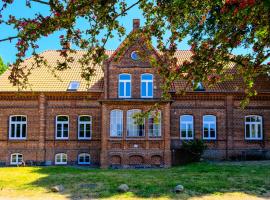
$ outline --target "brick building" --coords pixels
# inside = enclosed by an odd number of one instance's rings
[[[237,80],[220,83],[214,87],[210,88],[203,84],[194,92],[190,87],[185,95],[179,95],[175,91],[186,84],[182,81],[175,82],[172,88],[172,99],[168,101],[162,101],[160,84],[162,81],[155,69],[151,67],[149,62],[138,57],[137,52],[139,51],[158,59],[159,55],[155,49],[146,44],[143,37],[138,37],[127,46],[125,40],[116,51],[106,51],[109,57],[102,66],[91,66],[96,68],[95,76],[88,82],[81,77],[81,67],[78,61],[82,56],[83,51],[77,51],[73,56],[75,60],[68,69],[63,72],[57,72],[52,73],[51,68],[43,67],[35,68],[29,76],[29,86],[20,91],[8,81],[9,70],[0,77],[0,164],[11,165],[22,162],[51,165],[56,164],[71,164],[98,165],[105,168],[116,165],[126,166],[139,165],[157,165],[168,167],[175,163],[177,159],[177,151],[181,146],[182,141],[198,138],[204,139],[208,146],[204,156],[211,159],[228,159],[238,156],[243,156],[251,154],[262,155],[266,158],[270,158],[270,81],[268,77],[261,77],[256,83],[257,95],[244,110],[239,107],[240,103],[243,98],[243,84],[240,76]],[[156,119],[152,116],[145,120],[144,125],[138,125],[132,116],[136,113],[147,110],[157,102],[161,105]],[[51,67],[56,66],[57,60],[61,58],[58,51],[46,51],[41,54],[48,62]],[[177,51],[176,55],[179,63],[189,59],[192,54],[188,51]],[[32,67],[33,57],[25,60],[26,69]],[[139,22],[135,20],[132,35],[137,31]],[[234,66],[228,66],[228,73],[234,73]]]

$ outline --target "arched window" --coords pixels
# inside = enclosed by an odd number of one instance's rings
[[[148,127],[149,137],[161,137],[161,111],[156,112],[158,113],[153,113],[149,115],[148,122]]]
[[[118,94],[119,98],[131,98],[131,75],[129,74],[120,74],[119,77]]]
[[[68,139],[69,135],[69,117],[67,116],[57,116],[56,119],[56,139]]]
[[[136,120],[135,116],[137,115],[135,114],[141,113],[141,110],[137,109],[132,109],[134,110],[128,110],[127,113],[127,136],[132,137],[139,137],[144,136],[144,121],[143,123],[139,123],[139,120]]]
[[[86,153],[82,153],[78,155],[78,164],[86,165],[87,163],[89,166],[90,162],[90,154]]]
[[[141,97],[144,98],[153,98],[153,75],[151,74],[142,74],[141,77]]]
[[[58,165],[66,165],[67,163],[67,154],[63,153],[59,153],[55,155],[55,164]]]
[[[262,117],[260,116],[255,115],[245,116],[245,139],[250,140],[262,140],[263,136],[262,121]]]
[[[12,139],[26,139],[27,131],[27,118],[26,116],[18,115],[12,115],[14,116],[10,116],[9,125],[9,138]]]
[[[180,138],[183,139],[193,139],[194,137],[194,127],[193,116],[191,115],[183,115],[181,116],[180,117]]]
[[[92,131],[92,117],[90,116],[85,115],[83,116],[79,116],[78,119],[78,138],[81,139],[91,139]]]
[[[110,113],[110,136],[113,137],[121,137],[123,133],[123,111],[121,110],[112,110]]]
[[[216,116],[212,115],[204,115],[203,118],[203,139],[209,140],[213,140],[216,139]]]
[[[23,155],[19,153],[13,153],[15,154],[11,154],[10,163],[11,165],[15,165],[22,164],[23,160]]]

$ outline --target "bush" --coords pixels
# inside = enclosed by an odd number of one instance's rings
[[[200,159],[203,153],[207,148],[207,145],[201,140],[197,139],[195,140],[187,141],[183,141],[183,143],[181,149],[181,153],[183,157],[184,160],[181,162],[185,163],[196,162],[200,161]]]

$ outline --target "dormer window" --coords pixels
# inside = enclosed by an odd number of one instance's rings
[[[194,91],[205,91],[205,89],[202,83],[203,82],[199,82],[195,83],[194,80],[192,83],[194,87]]]
[[[142,74],[141,77],[141,97],[144,98],[153,98],[153,75],[151,74]]]
[[[120,74],[119,77],[118,94],[119,98],[131,98],[131,75],[129,74]]]
[[[77,91],[80,86],[80,82],[78,81],[71,81],[68,88],[68,91]]]

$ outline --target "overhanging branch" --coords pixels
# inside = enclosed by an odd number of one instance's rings
[[[123,12],[120,13],[113,18],[115,19],[120,16],[122,15],[129,10],[141,2],[141,0],[139,0],[133,4],[125,9],[124,8]]]
[[[49,2],[44,1],[40,0],[31,0],[31,1],[43,4],[48,5],[50,5]]]
[[[0,39],[0,42],[9,41],[13,40],[14,39],[18,38],[18,36],[12,36],[14,37],[9,37],[4,39]]]

